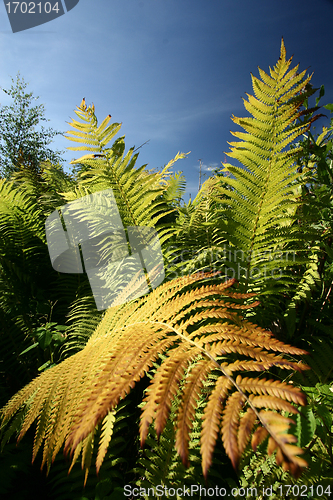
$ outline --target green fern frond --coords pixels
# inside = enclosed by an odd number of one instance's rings
[[[251,116],[246,118],[232,117],[233,122],[244,130],[231,133],[238,140],[230,143],[230,151],[225,154],[241,163],[240,167],[223,162],[224,168],[217,177],[208,181],[205,189],[200,192],[195,206],[191,203],[178,218],[185,224],[184,244],[180,229],[177,241],[180,247],[179,256],[184,248],[193,248],[189,260],[200,256],[203,268],[221,269],[226,276],[236,278],[245,292],[254,292],[260,296],[272,295],[271,301],[283,294],[297,294],[297,299],[316,285],[316,271],[311,263],[312,255],[308,242],[319,242],[319,232],[304,222],[300,227],[297,212],[304,201],[300,197],[299,188],[305,181],[304,175],[297,172],[297,161],[302,146],[295,147],[295,141],[309,130],[312,123],[319,115],[311,116],[310,110],[302,110],[302,105],[315,90],[310,85],[311,76],[306,76],[305,71],[298,73],[298,67],[291,68],[291,59],[287,60],[285,46],[282,40],[279,60],[269,75],[259,68],[259,78],[252,75],[253,95],[248,95],[243,104]],[[302,274],[302,282],[297,290],[299,279],[295,280],[295,269]],[[193,265],[198,268],[199,259]],[[188,271],[184,262],[182,268]]]
[[[78,143],[82,143],[86,146],[79,146],[69,147],[68,149],[76,151],[83,150],[91,151],[95,153],[100,153],[103,151],[103,147],[110,142],[113,137],[117,134],[121,127],[121,124],[115,123],[109,125],[111,115],[108,115],[98,127],[97,124],[97,119],[94,113],[77,108],[75,113],[83,122],[83,123],[73,119],[69,124],[74,129],[67,132],[67,139]]]
[[[109,125],[111,118],[110,114],[99,126],[94,112],[90,109],[84,110],[79,108],[75,113],[82,121],[73,120],[70,124],[75,130],[67,132],[70,140],[86,146],[71,147],[72,150],[90,151],[94,154],[87,154],[70,163],[84,166],[78,170],[78,189],[84,188],[92,193],[112,188],[117,205],[121,215],[124,226],[147,226],[154,227],[165,214],[158,208],[163,202],[161,196],[167,189],[171,166],[178,160],[185,157],[184,153],[179,153],[160,172],[150,173],[146,170],[144,165],[139,168],[134,168],[139,154],[134,154],[134,147],[125,153],[124,137],[118,138],[111,147],[106,147],[120,129],[122,125],[117,123]]]

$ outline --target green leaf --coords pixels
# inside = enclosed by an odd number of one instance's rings
[[[51,361],[48,361],[42,365],[38,368],[38,371],[42,371],[51,365]]]
[[[68,326],[62,325],[59,325],[55,326],[55,329],[59,331],[65,331],[70,327]]]
[[[44,331],[38,334],[38,342],[41,348],[44,350],[51,344],[52,338],[52,334],[50,330],[43,329]]]
[[[318,415],[324,424],[327,429],[330,430],[332,426],[332,415],[330,410],[325,405],[321,404],[319,404],[316,408],[315,410],[317,415]]]
[[[102,500],[103,499],[112,492],[113,488],[112,480],[109,478],[101,480],[100,480],[97,485],[95,490],[96,494],[95,500],[97,500],[97,498]]]
[[[319,93],[319,95],[316,99],[316,106],[317,106],[322,96],[323,97],[325,93],[324,85],[321,85]]]
[[[108,500],[123,500],[124,498],[124,489],[120,487],[116,487],[113,492],[108,498]]]
[[[53,333],[52,336],[53,345],[55,346],[59,346],[65,342],[66,338],[62,336],[63,335],[57,333]]]
[[[333,103],[329,104],[322,106],[327,109],[331,112],[333,112]]]
[[[302,447],[306,446],[311,440],[313,437],[317,427],[315,415],[310,407],[301,407],[300,412],[296,417],[296,433],[298,440],[298,446]]]
[[[30,346],[19,354],[19,356],[20,356],[26,353],[35,348],[40,344],[37,342]]]

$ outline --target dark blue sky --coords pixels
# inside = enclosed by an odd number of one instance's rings
[[[245,92],[252,93],[250,72],[258,76],[257,65],[267,72],[269,66],[274,66],[279,56],[281,37],[284,37],[288,57],[294,54],[293,66],[300,62],[300,70],[314,71],[313,86],[325,85],[326,94],[321,103],[333,102],[333,0],[180,0],[80,0],[78,5],[65,15],[39,27],[13,34],[6,16],[5,7],[0,5],[0,87],[9,88],[10,78],[20,71],[34,93],[46,107],[46,113],[52,127],[64,131],[76,105],[85,97],[88,104],[94,102],[97,116],[101,122],[109,112],[113,120],[123,122],[121,133],[126,135],[126,148],[149,141],[141,150],[139,164],[149,163],[149,168],[160,168],[180,151],[191,152],[187,159],[175,163],[174,170],[184,170],[188,183],[187,192],[195,195],[198,187],[199,165],[198,159],[202,159],[203,169],[219,166],[228,148],[227,141],[233,140],[229,130],[235,128],[230,119],[230,115],[242,116],[246,114],[242,101]],[[58,137],[55,146],[64,150],[71,143]],[[64,158],[68,161],[81,153],[66,152]],[[0,94],[0,104],[7,104],[5,95]]]

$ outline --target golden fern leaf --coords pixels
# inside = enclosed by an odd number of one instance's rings
[[[109,413],[104,417],[102,425],[102,432],[100,440],[98,452],[96,460],[96,470],[98,474],[104,458],[110,441],[113,433],[115,420],[116,420],[115,415],[115,410],[107,412]]]
[[[242,417],[240,421],[238,433],[238,442],[237,444],[240,456],[243,453],[250,437],[253,427],[256,421],[257,417],[255,413],[252,408],[248,408],[245,413]]]
[[[264,428],[263,426],[259,425],[255,431],[252,436],[251,442],[251,446],[255,452],[259,444],[261,444],[269,434],[269,433],[265,426]]]
[[[237,438],[239,427],[239,414],[244,404],[245,399],[241,393],[237,392],[233,392],[226,401],[222,422],[222,438],[225,449],[235,469],[239,468],[238,467],[240,457]]]
[[[209,372],[214,368],[214,364],[203,359],[201,359],[194,366],[187,377],[183,392],[181,405],[178,412],[177,419],[177,427],[175,447],[183,462],[188,465],[188,446],[190,437],[190,433],[195,417],[195,411],[200,395],[204,380],[206,379]]]
[[[159,437],[165,426],[170,413],[172,402],[176,395],[179,387],[180,382],[184,377],[187,366],[190,360],[188,358],[188,352],[180,352],[179,355],[175,354],[164,362],[161,368],[161,374],[159,387],[157,389],[155,399],[157,405],[155,417],[155,427],[158,438]]]
[[[68,474],[70,473],[74,465],[78,459],[82,450],[83,442],[81,442],[75,450],[75,453],[73,455],[71,464],[69,469]]]
[[[110,358],[105,362],[103,368],[97,377],[93,387],[88,389],[89,394],[83,401],[78,410],[75,420],[72,425],[71,433],[66,440],[65,451],[74,450],[78,443],[96,426],[109,410],[115,407],[119,402],[144,375],[158,356],[159,352],[170,346],[175,340],[175,336],[162,339],[163,332],[160,326],[154,330],[151,324],[137,325],[126,328],[126,335],[119,338],[113,350],[109,353]]]
[[[297,478],[301,473],[301,468],[307,466],[307,462],[303,459],[297,456],[298,455],[303,453],[302,449],[294,445],[289,444],[297,442],[297,438],[293,435],[287,434],[289,427],[288,423],[293,423],[293,420],[285,417],[277,413],[269,411],[261,411],[260,414],[261,420],[264,424],[272,440],[274,440],[277,448],[276,461],[278,465],[282,465],[284,470],[289,470]],[[274,446],[270,445],[269,450],[270,454],[272,453]]]
[[[94,430],[86,436],[83,441],[82,452],[82,458],[81,463],[82,467],[85,471],[84,484],[85,487],[88,476],[89,471],[91,464],[93,450],[94,444],[94,431],[96,430]]]
[[[221,376],[217,381],[215,387],[210,395],[208,402],[205,408],[204,413],[201,436],[201,444],[202,466],[204,476],[206,477],[210,466],[212,462],[212,457],[219,431],[219,426],[222,410],[223,410],[222,403],[228,391],[232,386],[232,384],[228,378]]]
[[[247,321],[243,322],[230,298],[241,299],[230,288],[235,281],[210,284],[207,280],[216,280],[216,273],[210,273],[184,277],[165,283],[137,301],[110,308],[83,349],[60,364],[46,371],[15,395],[2,410],[3,425],[7,424],[15,413],[23,415],[22,421],[17,421],[20,428],[20,439],[36,419],[37,425],[33,454],[34,459],[40,447],[44,443],[42,467],[46,463],[48,468],[61,448],[73,456],[73,464],[82,451],[82,464],[86,477],[90,465],[94,434],[98,425],[103,424],[96,466],[99,471],[112,433],[113,412],[134,386],[152,367],[154,362],[164,355],[153,376],[145,398],[140,427],[140,438],[143,447],[150,424],[154,423],[158,436],[164,430],[173,402],[179,401],[175,422],[176,429],[176,448],[184,463],[188,463],[188,448],[196,409],[203,385],[213,370],[222,372],[210,395],[204,411],[201,436],[202,467],[205,477],[210,466],[219,428],[222,422],[222,439],[232,463],[236,467],[255,424],[255,416],[264,431],[255,431],[254,445],[262,440],[263,432],[270,435],[269,451],[277,447],[277,461],[297,475],[305,462],[297,456],[300,452],[289,435],[279,431],[288,428],[290,420],[281,416],[281,421],[274,420],[272,409],[297,412],[293,405],[305,405],[305,397],[298,388],[284,382],[248,376],[249,371],[262,371],[273,365],[291,370],[307,368],[273,353],[301,354],[306,352],[278,342],[271,333]],[[245,372],[244,378],[239,374],[235,380],[232,372]],[[256,410],[262,407],[268,408],[266,412]]]
[[[270,436],[269,435],[268,443],[267,452],[270,457],[273,453],[278,447],[278,445],[274,439]]]
[[[290,401],[294,402],[295,404],[302,405],[306,405],[306,397],[304,393],[299,389],[290,384],[278,381],[267,380],[263,377],[262,379],[245,377],[242,379],[240,375],[239,375],[236,380],[241,389],[245,391],[264,395],[267,394]]]
[[[216,332],[216,339],[220,338],[234,340],[252,346],[258,346],[267,350],[282,352],[290,354],[304,354],[304,350],[293,347],[280,341],[273,336],[272,333],[257,326],[243,319],[240,327],[235,326],[229,330],[219,324],[209,325],[198,328],[193,335],[200,337],[204,333],[212,333]],[[199,337],[198,342],[203,342]],[[230,319],[234,318],[234,315],[230,317]]]
[[[257,408],[263,407],[278,410],[283,410],[292,413],[297,413],[297,411],[293,405],[282,399],[274,396],[257,396],[249,398],[253,406]]]
[[[140,424],[140,428],[139,432],[140,436],[140,444],[143,449],[146,439],[148,435],[150,425],[153,421],[155,417],[158,404],[155,398],[149,397],[149,393],[143,400],[144,404],[143,410],[141,415]],[[154,379],[152,383],[148,389],[148,393],[151,392],[155,393],[160,383],[161,376],[161,372],[157,372],[154,377]]]

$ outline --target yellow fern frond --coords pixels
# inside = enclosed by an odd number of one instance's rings
[[[278,381],[267,380],[264,378],[260,379],[256,378],[257,379],[246,377],[243,378],[239,375],[236,380],[237,384],[241,387],[242,390],[253,393],[270,395],[290,401],[294,402],[295,404],[302,405],[306,405],[306,398],[305,394],[301,392],[301,390],[291,384]]]
[[[212,462],[212,457],[219,431],[220,420],[223,408],[222,403],[225,398],[228,391],[232,386],[232,384],[228,378],[221,376],[218,380],[210,396],[204,411],[201,439],[201,444],[202,466],[204,476],[206,477],[210,466]]]
[[[84,485],[85,487],[86,483],[88,476],[89,470],[91,465],[93,449],[94,445],[94,431],[93,431],[83,440],[82,453],[82,457],[81,464],[82,468],[85,472],[84,481]]]
[[[282,410],[287,411],[291,413],[297,413],[297,409],[293,405],[282,399],[274,396],[257,396],[250,398],[251,404],[257,408],[263,407],[278,410]]]
[[[222,424],[222,440],[233,465],[237,466],[255,425],[265,430],[254,433],[254,447],[267,435],[271,436],[268,450],[277,449],[276,460],[297,475],[306,462],[299,458],[299,449],[293,445],[294,440],[287,434],[281,434],[280,429],[287,430],[290,420],[270,410],[296,412],[294,405],[305,405],[305,397],[297,387],[284,382],[248,376],[250,371],[262,371],[274,366],[291,370],[307,368],[274,353],[303,354],[302,349],[295,349],[275,339],[271,333],[241,318],[231,298],[240,299],[239,295],[230,289],[234,282],[219,282],[215,272],[184,277],[164,284],[142,298],[109,309],[83,350],[43,373],[11,399],[1,412],[4,427],[14,414],[23,415],[20,425],[19,440],[27,431],[33,422],[37,421],[33,459],[43,443],[42,467],[45,463],[48,469],[61,448],[72,455],[74,464],[82,451],[82,463],[86,480],[91,461],[94,437],[97,427],[102,425],[96,468],[100,469],[112,435],[116,408],[141,378],[155,366],[143,405],[140,427],[141,446],[145,444],[150,425],[154,424],[158,436],[163,432],[170,414],[172,405],[176,404],[175,426],[176,448],[184,463],[188,464],[189,444],[197,407],[205,383],[213,372],[222,372],[208,398],[202,420],[201,443],[202,465],[205,477],[211,464],[215,444]],[[232,377],[234,371],[238,373],[236,380]],[[269,410],[258,412],[259,407]]]
[[[251,409],[253,408],[248,408],[245,413],[242,417],[240,421],[238,433],[238,442],[237,444],[240,456],[243,453],[251,435],[252,430],[257,418],[256,413]]]
[[[264,427],[260,425],[259,425],[255,431],[252,436],[251,445],[254,451],[256,451],[257,447],[264,441],[269,434],[268,430]]]
[[[307,462],[303,459],[297,456],[303,453],[303,450],[291,443],[297,442],[297,438],[293,435],[287,434],[289,427],[288,423],[293,423],[293,419],[288,419],[277,413],[269,411],[261,411],[260,414],[261,420],[265,425],[266,429],[270,435],[271,439],[275,442],[277,449],[276,460],[278,465],[282,465],[284,470],[289,470],[297,478],[301,473],[301,468],[307,466]],[[269,449],[270,455],[273,451],[274,446],[270,445]]]
[[[158,437],[161,434],[165,426],[170,413],[172,400],[174,399],[177,393],[179,384],[184,377],[188,362],[188,353],[184,352],[180,352],[167,359],[163,364],[161,368],[161,374],[159,386],[157,389],[156,393],[150,393],[150,397],[154,397],[157,403],[157,406],[155,418],[155,428]]]
[[[242,394],[238,392],[234,392],[227,400],[224,411],[223,415],[222,426],[222,438],[225,449],[235,469],[239,468],[238,467],[240,456],[238,446],[237,436],[239,428],[239,415],[240,411],[244,405],[245,399]]]
[[[183,390],[182,402],[178,412],[177,421],[176,441],[175,446],[178,453],[182,459],[183,463],[188,464],[188,446],[190,438],[190,434],[195,417],[195,412],[203,384],[206,379],[209,372],[214,369],[214,365],[212,362],[208,363],[205,359],[201,359],[194,366],[187,377],[185,386]]]
[[[110,441],[113,433],[115,420],[116,420],[115,415],[115,410],[107,412],[109,413],[104,417],[102,424],[102,432],[100,440],[98,452],[96,462],[96,469],[97,473],[98,473],[103,462]]]

